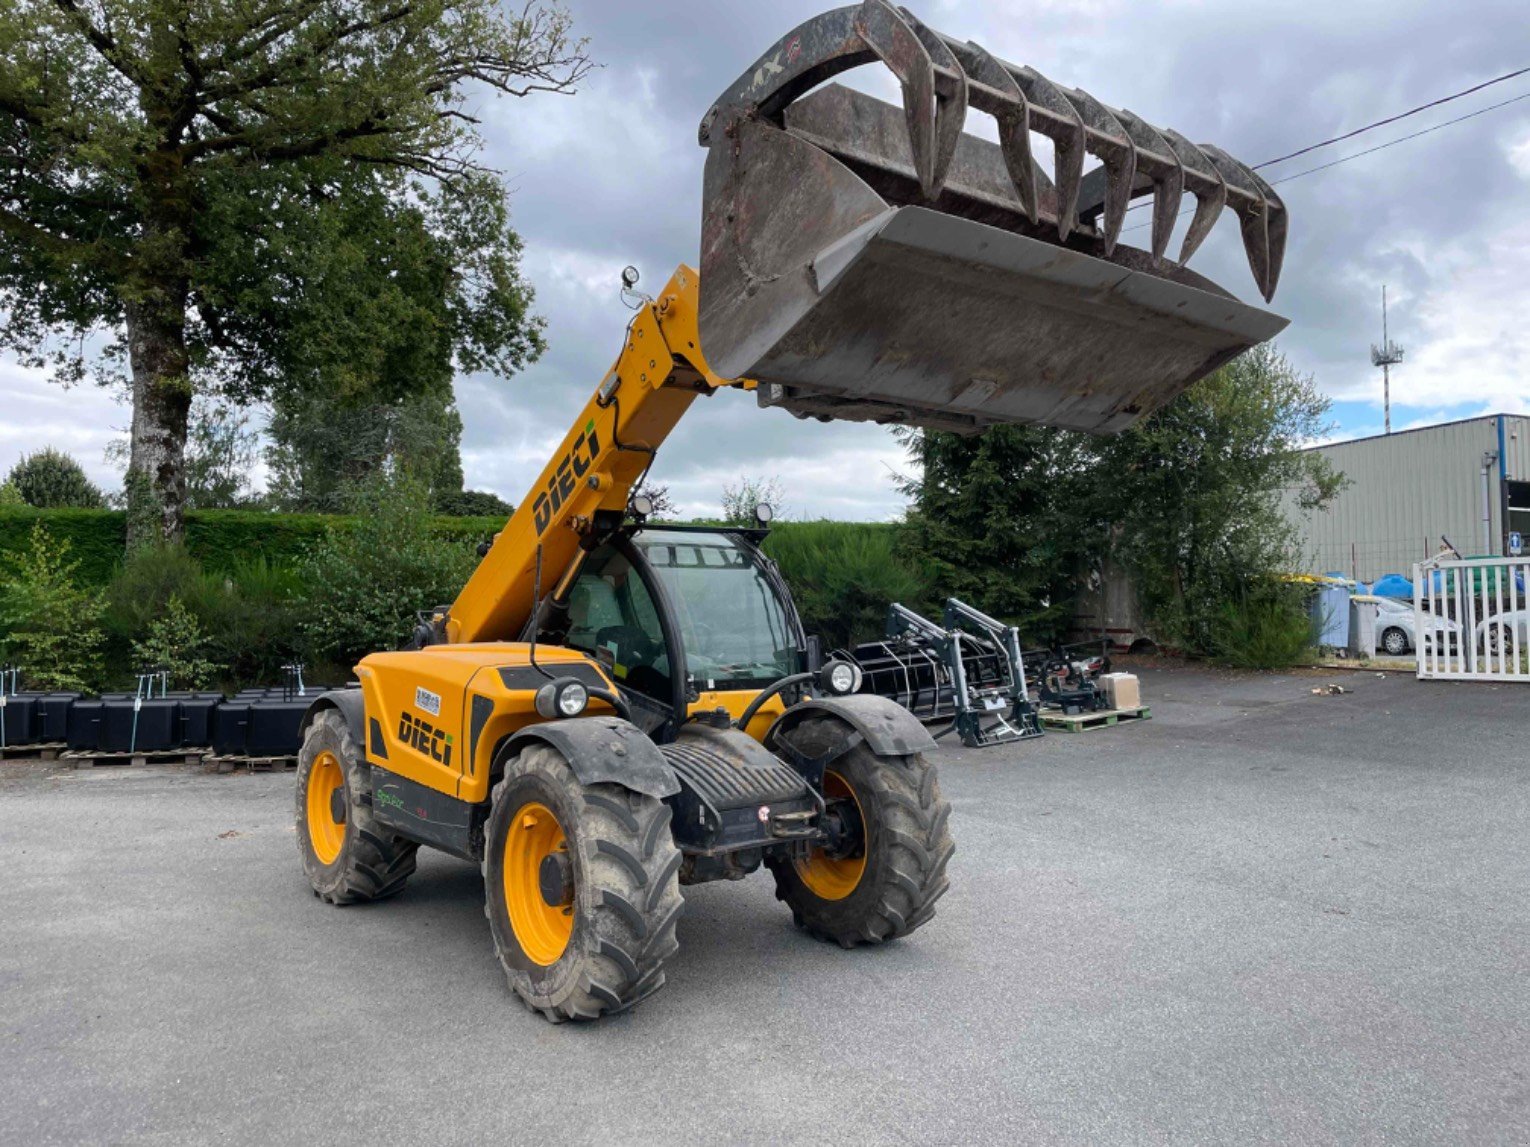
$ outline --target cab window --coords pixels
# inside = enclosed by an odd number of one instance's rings
[[[562,642],[597,659],[620,685],[667,702],[672,698],[672,676],[657,609],[647,587],[628,561],[612,547],[602,547],[587,560],[568,596],[568,631]]]

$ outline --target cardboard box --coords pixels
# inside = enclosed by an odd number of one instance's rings
[[[1100,682],[1111,708],[1119,710],[1141,707],[1141,696],[1138,678],[1134,674],[1118,672],[1102,675]]]

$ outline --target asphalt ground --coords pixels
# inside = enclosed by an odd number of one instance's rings
[[[1530,1139],[1530,772],[1524,687],[1417,683],[1405,675],[1239,676],[1157,668],[1144,673],[1153,720],[990,751],[942,750],[939,758],[957,846],[951,891],[925,929],[880,949],[842,952],[795,932],[767,877],[690,889],[666,988],[633,1012],[592,1026],[551,1026],[514,1003],[491,955],[477,868],[432,852],[397,900],[337,910],[312,897],[297,861],[291,774],[219,775],[181,768],[86,770],[0,764],[0,1144],[53,1142],[698,1143],[1524,1142]],[[1324,680],[1340,680],[1353,694],[1312,696]]]

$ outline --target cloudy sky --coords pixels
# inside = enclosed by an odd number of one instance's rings
[[[549,325],[550,353],[516,378],[462,377],[458,382],[468,483],[518,501],[616,352],[628,314],[618,299],[618,272],[629,262],[657,289],[677,263],[698,260],[702,152],[695,125],[716,95],[787,29],[826,6],[812,1],[568,0],[593,57],[603,65],[576,97],[489,102],[482,107],[488,157],[514,188],[515,222],[527,242],[526,267]],[[1279,187],[1291,213],[1291,244],[1274,308],[1293,319],[1279,346],[1333,398],[1337,438],[1381,431],[1380,376],[1368,363],[1368,346],[1380,338],[1379,291],[1389,284],[1392,335],[1409,353],[1393,377],[1394,428],[1530,405],[1530,98],[1410,142]],[[1230,0],[930,0],[915,10],[928,24],[1163,125],[1257,163],[1530,64],[1530,31],[1522,0],[1243,3]],[[725,392],[695,407],[662,452],[654,472],[688,512],[715,511],[722,486],[743,476],[779,476],[790,515],[889,519],[902,507],[893,480],[906,463],[887,432],[877,427],[800,423],[782,412],[758,410],[749,396]],[[121,483],[103,450],[129,416],[102,391],[60,389],[43,375],[0,361],[0,469],[26,450],[48,443],[69,450],[108,488]],[[1356,139],[1263,171],[1275,180],[1530,91],[1528,75]],[[1257,301],[1230,213],[1191,264],[1248,301]],[[855,83],[884,93],[879,76]]]

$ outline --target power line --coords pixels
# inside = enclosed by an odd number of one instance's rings
[[[1272,185],[1283,183],[1365,156],[1420,137],[1486,113],[1530,98],[1530,91],[1519,96],[1487,106],[1472,112],[1359,152],[1348,155],[1331,162],[1271,181]]]
[[[1496,103],[1430,127],[1364,150],[1344,156],[1330,162],[1270,181],[1272,185],[1283,184],[1375,153],[1418,138],[1501,108],[1530,98],[1530,91],[1507,100]],[[1143,229],[1151,225],[1151,221],[1125,228],[1123,233]],[[1133,205],[1133,208],[1150,205],[1146,201]],[[1180,211],[1179,216],[1189,214],[1193,208]]]
[[[1494,85],[1530,73],[1530,67],[1525,67],[1397,114],[1320,142],[1305,147],[1274,159],[1255,165],[1253,170],[1258,170],[1359,135],[1477,92]]]

